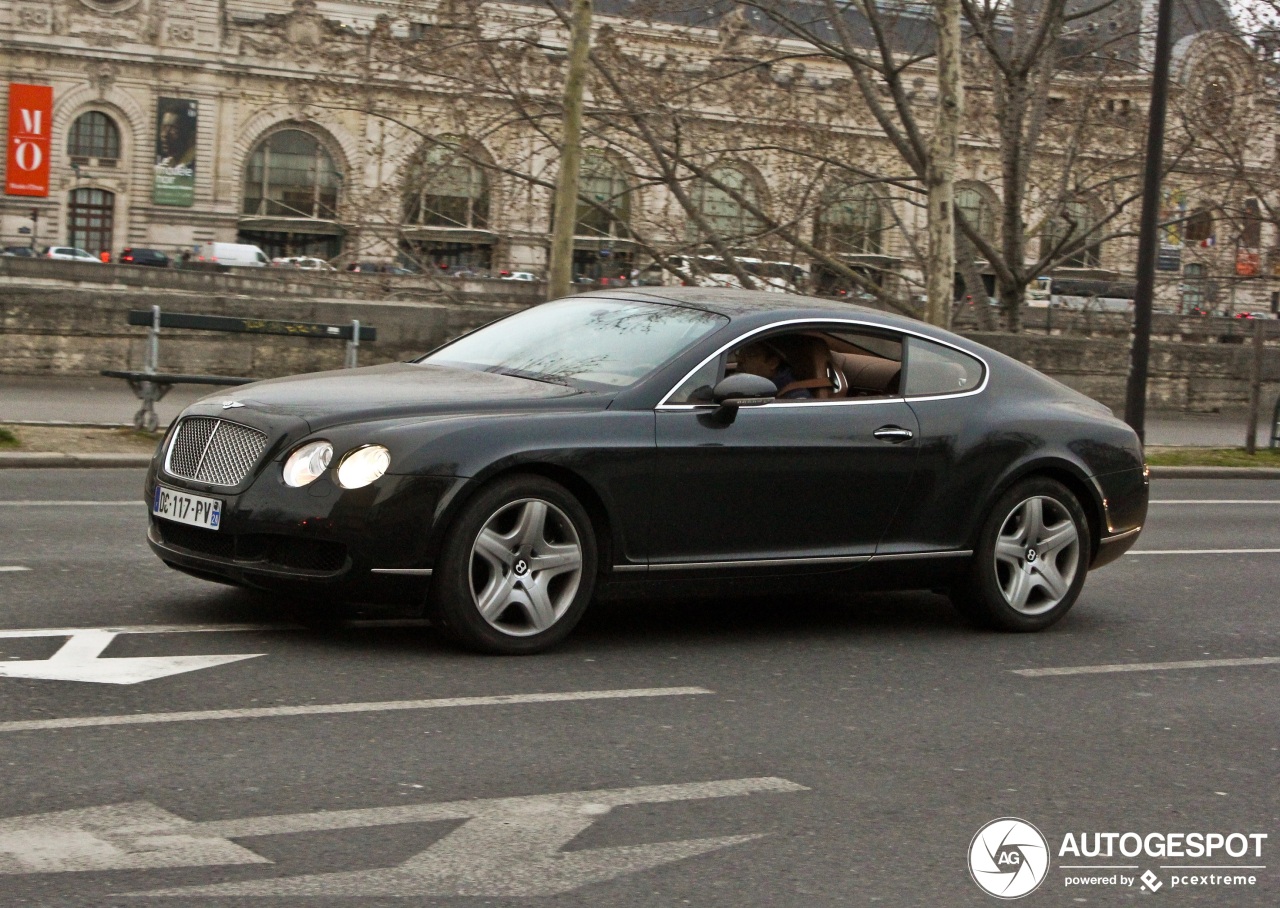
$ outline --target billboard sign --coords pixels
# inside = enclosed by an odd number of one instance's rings
[[[5,191],[7,195],[45,197],[49,196],[49,165],[52,104],[52,88],[49,86],[9,83],[9,110]]]
[[[153,202],[158,205],[190,207],[194,202],[198,105],[195,100],[160,97],[157,103],[154,175],[153,182]]]

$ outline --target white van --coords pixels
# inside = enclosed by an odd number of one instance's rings
[[[199,261],[237,267],[266,267],[269,263],[269,259],[257,245],[217,242],[202,244],[198,256]]]

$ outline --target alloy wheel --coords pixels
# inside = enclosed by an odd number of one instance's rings
[[[1006,516],[996,540],[994,556],[997,583],[1006,602],[1015,610],[1025,615],[1033,616],[1049,612],[1068,595],[1080,566],[1080,535],[1072,515],[1063,504],[1050,497],[1036,496],[1022,501]]]
[[[544,632],[557,623],[574,601],[583,573],[583,551],[578,532],[565,512],[550,502],[536,498],[524,498],[504,505],[487,519],[472,545],[470,560],[470,590],[477,613],[494,629],[508,636],[525,637]]]

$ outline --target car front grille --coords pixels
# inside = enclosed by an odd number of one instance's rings
[[[263,433],[239,424],[211,417],[189,417],[180,423],[170,447],[165,469],[170,475],[215,485],[234,486],[243,480],[258,461],[266,448],[267,436]]]

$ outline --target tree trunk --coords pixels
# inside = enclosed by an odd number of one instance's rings
[[[556,188],[554,214],[548,274],[548,300],[569,295],[572,279],[573,238],[576,225],[578,190],[581,155],[581,135],[584,80],[591,38],[592,0],[573,0],[571,23],[570,48],[563,94],[563,128],[560,168]]]
[[[955,257],[954,186],[959,126],[963,100],[961,75],[960,34],[960,0],[938,0],[936,8],[938,39],[937,57],[938,105],[926,182],[928,195],[928,261],[926,269],[927,293],[925,321],[941,327],[949,327],[954,291]]]

